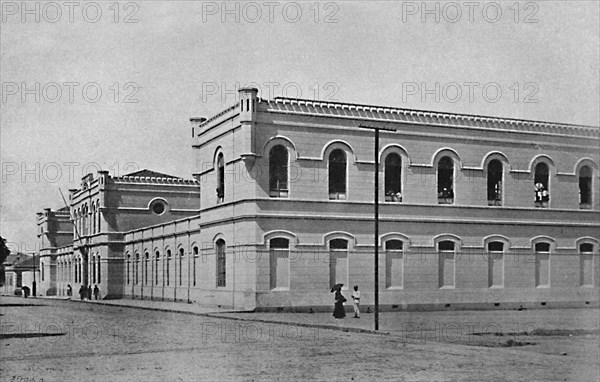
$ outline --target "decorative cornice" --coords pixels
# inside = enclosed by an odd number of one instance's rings
[[[126,176],[120,177],[115,177],[111,179],[116,183],[134,183],[157,184],[161,184],[188,185],[192,185],[197,186],[201,184],[195,180],[189,180],[181,178],[174,178],[152,177]]]
[[[418,110],[379,106],[325,101],[315,101],[311,100],[281,97],[277,97],[272,100],[259,99],[262,104],[266,106],[266,111],[297,114],[315,115],[329,117],[351,119],[374,120],[381,122],[417,124],[443,126],[472,129],[480,129],[537,134],[592,138],[600,138],[600,128],[593,126],[553,123],[547,122],[483,116]]]
[[[210,124],[217,119],[235,110],[239,105],[238,103],[235,104],[227,108],[221,112],[207,119],[203,122],[199,124],[200,129],[201,128],[209,124]]]

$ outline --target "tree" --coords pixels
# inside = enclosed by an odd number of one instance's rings
[[[10,251],[6,245],[6,240],[0,236],[0,264],[4,263],[4,262],[9,255],[10,253]]]

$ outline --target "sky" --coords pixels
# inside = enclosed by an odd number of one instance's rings
[[[164,1],[28,2],[1,1],[0,46],[0,80],[2,87],[0,110],[0,160],[2,164],[0,190],[0,233],[15,251],[37,251],[36,213],[48,207],[56,209],[64,206],[60,193],[79,186],[83,175],[103,168],[118,176],[144,168],[188,178],[195,173],[189,117],[209,117],[236,103],[236,89],[250,84],[258,88],[260,98],[283,96],[576,124],[599,126],[599,13],[599,1],[508,1],[488,2],[334,1],[258,2]]]

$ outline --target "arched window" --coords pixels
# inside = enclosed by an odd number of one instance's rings
[[[587,209],[591,208],[592,202],[592,169],[588,166],[582,166],[579,172],[579,203],[581,209]]]
[[[346,287],[348,283],[348,241],[344,239],[333,239],[329,241],[329,276],[330,286],[332,287],[337,284],[344,284]]]
[[[158,271],[160,259],[160,255],[159,251],[156,251],[155,254],[155,262],[154,273],[155,285],[158,285]]]
[[[180,248],[179,253],[179,264],[178,268],[179,276],[179,284],[181,287],[182,283],[182,271],[184,256],[184,249],[182,248]]]
[[[402,202],[401,177],[401,173],[402,161],[400,155],[395,153],[391,153],[385,157],[385,201],[390,202]]]
[[[90,233],[95,234],[96,232],[96,204],[94,203],[92,203],[92,214],[91,218],[92,222],[92,232]]]
[[[501,161],[494,159],[489,162],[487,170],[487,195],[488,205],[502,206],[502,190],[503,170],[503,166]]]
[[[488,287],[503,287],[504,283],[504,242],[495,241],[493,242],[489,242],[487,246],[488,254],[487,252],[488,260]]]
[[[535,198],[535,207],[548,207],[548,203],[550,198],[549,181],[549,169],[547,163],[538,163],[535,168],[534,180]]]
[[[285,238],[274,238],[269,241],[270,257],[270,289],[289,289],[290,264],[289,261],[289,240]]]
[[[217,160],[217,187],[216,191],[217,195],[217,202],[223,202],[225,194],[225,164],[223,154],[219,153]]]
[[[550,243],[541,242],[535,244],[535,279],[536,287],[550,287]]]
[[[99,199],[96,203],[97,209],[97,232],[100,232],[101,230],[101,212],[99,203]]]
[[[76,220],[77,218],[76,226],[76,232],[77,236],[81,236],[82,234],[82,221],[81,208],[78,208],[76,214]]]
[[[195,287],[196,283],[196,264],[199,252],[197,246],[194,246],[193,249],[193,284]]]
[[[166,285],[169,286],[170,284],[170,263],[172,256],[172,254],[170,250],[167,250],[166,263]]]
[[[219,239],[216,243],[216,256],[217,262],[216,267],[217,275],[217,287],[226,287],[226,251],[225,240]]]
[[[329,156],[329,168],[328,172],[329,178],[329,200],[346,200],[346,186],[347,188],[346,179],[346,155],[344,151],[340,149],[334,149]]]
[[[137,285],[139,281],[139,268],[140,258],[139,253],[136,253],[135,258],[135,279],[134,284]]]
[[[385,242],[386,262],[386,288],[403,288],[403,245],[403,241],[395,239],[397,240],[388,240]]]
[[[288,197],[288,153],[287,148],[281,145],[277,145],[272,148],[269,153],[269,195],[272,197]]]
[[[127,257],[126,266],[126,278],[127,284],[130,284],[130,269],[131,257],[128,253]]]
[[[438,266],[439,276],[439,288],[454,288],[455,284],[455,242],[447,240],[438,243],[439,267]]]
[[[447,156],[443,156],[438,163],[437,183],[438,199],[438,204],[453,204],[454,200],[454,184],[453,180],[454,176],[454,164],[453,159]]]
[[[92,256],[91,260],[91,264],[92,282],[94,285],[96,282],[96,263],[95,256]]]
[[[82,226],[81,235],[83,236],[87,235],[87,210],[86,205],[83,205],[82,208]]]
[[[150,259],[149,257],[149,253],[147,252],[145,252],[144,257],[144,284],[147,285],[148,285],[148,271]]]
[[[580,285],[583,287],[593,287],[594,283],[594,258],[593,254],[594,250],[594,245],[591,243],[583,243],[579,245],[580,261]]]

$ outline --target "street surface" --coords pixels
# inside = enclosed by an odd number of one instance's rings
[[[348,318],[338,322],[327,314],[217,313],[211,316],[143,310],[129,307],[46,299],[0,297],[0,381],[224,381],[386,380],[447,381],[519,380],[524,381],[598,381],[598,309],[587,309],[474,312],[382,313],[382,325],[390,334],[356,333],[317,327],[321,325],[372,328],[372,314],[365,314],[359,319]],[[297,322],[307,326],[283,325],[255,320]]]

